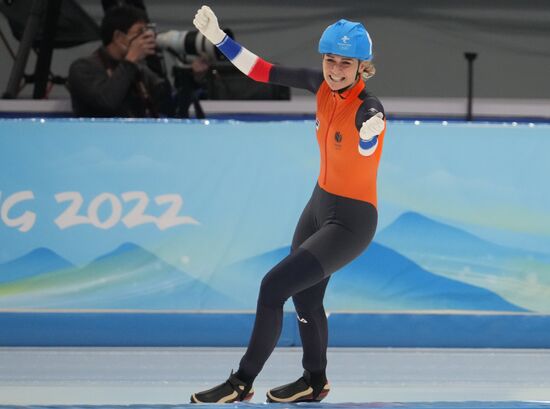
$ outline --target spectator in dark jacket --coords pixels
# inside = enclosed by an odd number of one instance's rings
[[[171,116],[173,109],[170,84],[166,79],[159,76],[146,66],[144,59],[155,53],[155,32],[147,27],[148,19],[144,11],[131,6],[113,7],[107,11],[101,25],[101,33],[103,45],[90,56],[76,60],[70,67],[68,80],[74,115],[84,117],[148,117]]]

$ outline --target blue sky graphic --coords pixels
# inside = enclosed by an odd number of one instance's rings
[[[32,231],[22,233],[0,223],[0,264],[40,247],[50,248],[74,264],[82,265],[126,242],[134,242],[195,276],[208,275],[218,267],[289,243],[297,220],[313,189],[319,168],[313,121],[258,123],[175,121],[88,121],[48,120],[44,122],[25,120],[0,120],[1,203],[14,192],[32,190],[36,199],[14,206],[11,214],[13,218],[28,210],[39,213]],[[463,229],[500,244],[540,251],[550,248],[550,191],[543,181],[550,170],[545,156],[550,147],[550,126],[509,126],[456,124],[445,126],[435,124],[389,123],[379,175],[380,231],[404,212],[412,210]],[[199,225],[183,225],[162,231],[150,224],[129,229],[121,223],[106,231],[87,224],[61,230],[52,222],[68,205],[56,203],[54,194],[78,190],[84,199],[83,214],[92,200],[104,191],[119,197],[125,192],[142,191],[152,200],[146,212],[157,217],[167,208],[153,203],[155,197],[169,193],[179,194],[184,201],[181,213],[197,220]],[[105,220],[110,214],[109,205],[99,208],[100,219]],[[124,203],[123,215],[133,206]]]

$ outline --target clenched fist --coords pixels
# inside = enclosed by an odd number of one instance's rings
[[[379,135],[385,128],[385,123],[383,117],[383,113],[379,112],[376,115],[368,119],[367,121],[363,122],[362,126],[360,130],[360,138],[365,141],[369,141],[375,136]]]
[[[221,30],[219,26],[217,18],[213,11],[207,6],[203,5],[197,12],[193,21],[193,23],[198,30],[210,41],[215,45],[216,45],[222,42],[226,35],[226,33]]]

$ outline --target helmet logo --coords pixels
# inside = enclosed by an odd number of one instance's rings
[[[344,35],[344,36],[340,38],[340,42],[337,43],[338,48],[341,50],[346,50],[350,48],[351,47],[351,43],[350,42],[351,38],[346,35]]]

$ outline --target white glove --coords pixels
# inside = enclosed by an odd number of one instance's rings
[[[363,122],[362,126],[360,130],[360,138],[365,141],[370,141],[374,137],[382,133],[385,128],[385,123],[383,117],[383,113],[379,112],[376,115],[368,119],[367,121]]]
[[[219,26],[217,18],[213,11],[207,6],[203,5],[197,12],[193,21],[193,23],[198,30],[211,42],[216,45],[222,42],[226,35],[226,33],[221,30]]]

